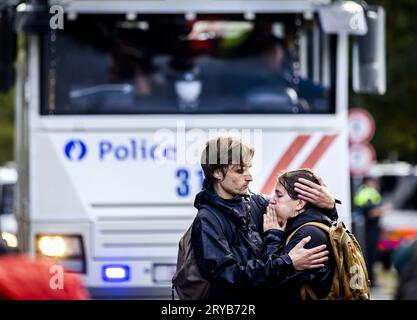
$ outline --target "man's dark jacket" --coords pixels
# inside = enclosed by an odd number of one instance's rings
[[[265,233],[262,240],[260,235],[262,228],[262,218],[269,200],[261,195],[252,194],[246,198],[237,196],[229,200],[221,199],[211,188],[206,188],[196,196],[194,206],[199,210],[193,224],[192,235],[192,243],[200,271],[205,278],[211,282],[209,299],[234,300],[253,298],[259,298],[263,288],[272,284],[276,287],[288,277],[292,276],[295,272],[291,259],[287,254],[279,256],[272,255],[268,256],[262,253],[269,246],[281,251],[284,244],[281,230],[271,230]]]

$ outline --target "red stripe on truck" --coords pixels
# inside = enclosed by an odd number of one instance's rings
[[[300,167],[301,168],[310,168],[312,169],[317,163],[324,153],[329,147],[335,139],[338,136],[335,134],[333,135],[325,135],[320,141],[309,156]]]
[[[298,153],[310,138],[310,135],[299,135],[292,143],[284,153],[274,168],[268,179],[261,190],[261,193],[267,194],[269,195],[272,191],[275,186],[276,182],[276,178],[281,170],[285,170],[293,160]]]

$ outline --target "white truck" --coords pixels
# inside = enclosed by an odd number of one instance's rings
[[[277,173],[286,169],[309,167],[323,177],[332,193],[344,203],[338,208],[340,217],[349,225],[351,218],[350,205],[347,120],[349,80],[349,40],[353,39],[353,88],[359,92],[383,93],[385,89],[384,12],[380,7],[365,7],[353,1],[312,0],[308,1],[216,0],[113,1],[79,0],[52,0],[17,3],[10,2],[1,8],[2,36],[2,89],[6,91],[12,84],[15,39],[13,29],[19,38],[16,59],[16,145],[19,176],[18,200],[19,244],[22,251],[56,257],[69,270],[81,273],[93,297],[169,297],[171,293],[171,278],[175,269],[179,239],[197,213],[193,205],[194,195],[201,189],[202,175],[198,157],[207,139],[222,132],[239,134],[256,145],[252,190],[269,194],[273,189]]]

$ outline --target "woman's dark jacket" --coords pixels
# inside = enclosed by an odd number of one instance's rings
[[[324,263],[324,267],[296,272],[277,288],[277,294],[281,300],[301,300],[300,289],[304,284],[308,284],[316,295],[320,298],[325,298],[330,290],[332,284],[335,268],[335,263],[329,236],[327,232],[315,226],[308,225],[301,228],[293,234],[288,244],[280,248],[275,247],[272,245],[268,245],[268,249],[264,250],[263,254],[268,255],[273,254],[286,254],[292,250],[304,237],[311,236],[311,240],[304,247],[308,249],[325,244],[329,253],[329,260]],[[286,243],[288,237],[299,227],[308,222],[319,222],[331,227],[332,222],[330,218],[322,212],[316,208],[310,208],[293,218],[288,219],[284,238]]]
[[[279,257],[262,253],[268,247],[283,250],[283,232],[274,229],[264,234],[264,242],[260,235],[263,214],[268,203],[268,199],[260,195],[252,194],[249,199],[238,196],[229,200],[222,199],[211,189],[205,189],[196,196],[195,203],[198,213],[193,223],[192,236],[192,243],[200,271],[205,278],[211,283],[209,295],[209,299],[234,300],[250,298],[259,298],[259,294],[265,286],[273,284],[277,286],[295,273],[291,258],[286,254]],[[261,261],[260,257],[265,257]],[[247,204],[251,205],[248,209]]]

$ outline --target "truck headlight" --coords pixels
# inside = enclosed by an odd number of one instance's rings
[[[43,236],[38,239],[38,248],[40,253],[47,256],[54,257],[62,257],[65,255],[66,251],[66,244],[63,238],[59,236]]]
[[[82,238],[80,235],[37,235],[36,240],[36,252],[39,254],[58,259],[64,267],[70,271],[85,273],[85,257]]]

